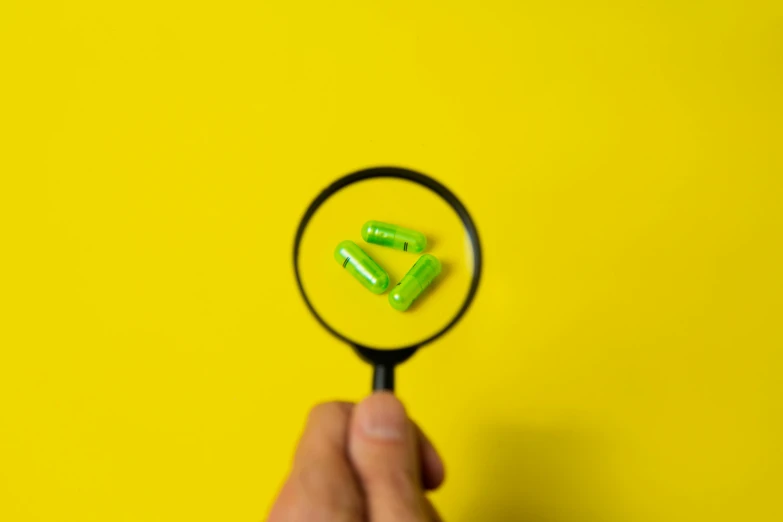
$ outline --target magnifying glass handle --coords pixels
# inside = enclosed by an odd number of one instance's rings
[[[394,387],[395,383],[394,374],[395,367],[392,365],[377,364],[374,365],[373,378],[373,391],[394,391]]]

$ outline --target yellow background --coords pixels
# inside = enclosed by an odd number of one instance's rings
[[[298,218],[319,189],[347,171],[379,164],[406,165],[439,178],[462,197],[478,224],[485,247],[486,273],[475,306],[455,331],[405,364],[398,373],[399,394],[442,451],[449,469],[447,484],[433,499],[449,521],[781,521],[783,415],[781,378],[783,135],[783,4],[777,1],[605,3],[492,1],[210,2],[44,2],[3,0],[0,17],[0,521],[252,521],[261,519],[282,479],[308,407],[321,400],[363,398],[371,371],[311,319],[297,294],[288,257]]]

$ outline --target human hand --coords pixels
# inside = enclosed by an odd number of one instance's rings
[[[403,406],[395,396],[385,391],[374,394],[358,404],[334,402],[318,405],[312,410],[295,455],[293,468],[269,516],[269,522],[437,522],[441,520],[424,492],[440,486],[444,479],[444,466],[432,444],[413,422],[409,420]]]

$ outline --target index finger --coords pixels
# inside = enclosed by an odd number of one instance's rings
[[[296,452],[293,468],[270,514],[269,522],[298,522],[331,521],[360,522],[364,516],[364,502],[358,482],[348,461],[346,452],[349,423],[353,405],[349,403],[330,402],[316,406],[311,412]]]

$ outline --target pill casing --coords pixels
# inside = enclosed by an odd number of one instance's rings
[[[367,289],[376,294],[381,294],[388,288],[389,282],[389,277],[385,270],[381,267],[366,253],[357,245],[353,241],[347,240],[338,244],[334,252],[334,258],[339,263],[357,280]]]
[[[407,272],[398,285],[393,288],[389,295],[389,302],[392,307],[399,311],[406,311],[420,295],[441,272],[441,263],[437,258],[429,254],[425,254],[418,259],[411,269]]]
[[[368,221],[362,226],[361,233],[363,238],[366,242],[414,253],[421,253],[426,247],[427,241],[425,236],[421,233],[416,231],[395,225],[376,221]]]

